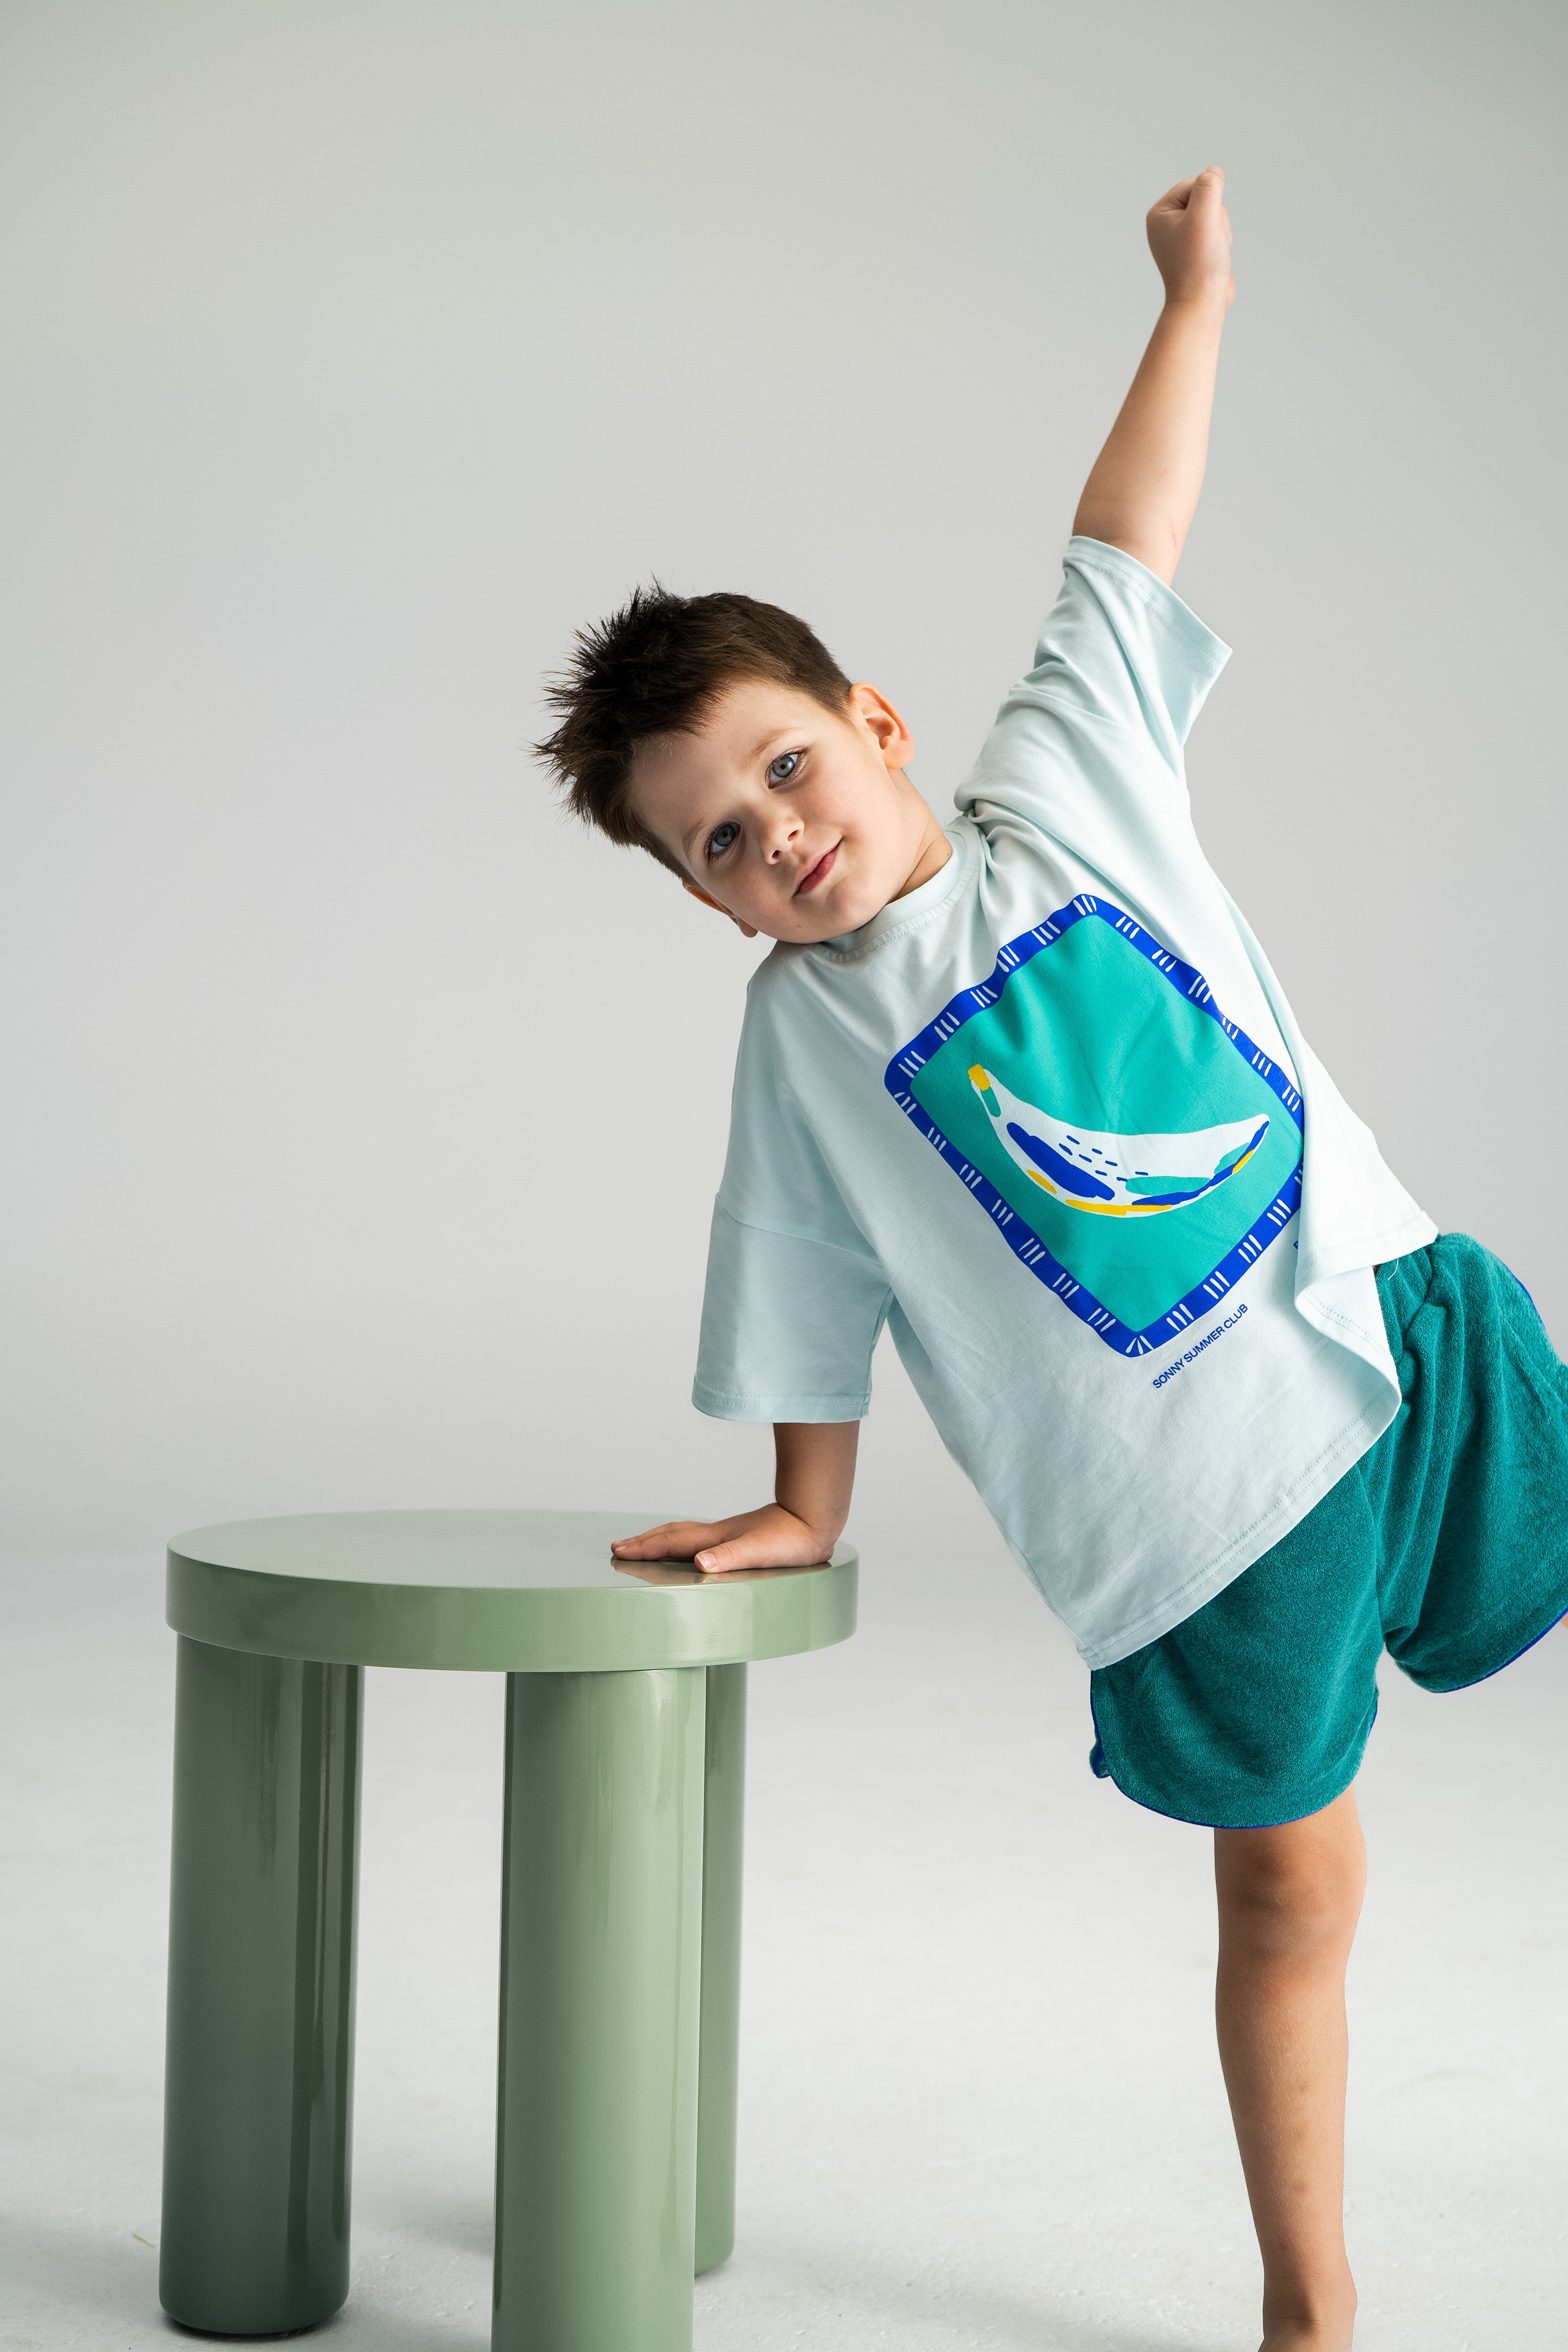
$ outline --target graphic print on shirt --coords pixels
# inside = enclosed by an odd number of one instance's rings
[[[1212,1307],[1286,1226],[1300,1202],[1303,1104],[1288,1075],[1222,1013],[1203,977],[1111,903],[1086,893],[1003,948],[989,980],[961,992],[888,1065],[886,1087],[992,1219],[1024,1266],[1118,1352],[1139,1357],[1170,1342]]]
[[[1184,1206],[1227,1180],[1252,1157],[1268,1129],[1268,1115],[1191,1133],[1133,1136],[1080,1131],[1016,1097],[982,1066],[974,1066],[967,1075],[993,1118],[999,1140],[1030,1181],[1067,1205],[1098,1214],[1137,1215],[1159,1213]]]

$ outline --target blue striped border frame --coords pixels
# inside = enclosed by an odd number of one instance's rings
[[[1004,945],[988,980],[959,992],[926,1028],[892,1057],[884,1083],[897,1105],[942,1154],[989,1213],[1021,1262],[1114,1350],[1140,1357],[1169,1343],[1216,1304],[1287,1225],[1300,1205],[1302,1183],[1300,1157],[1289,1182],[1215,1270],[1163,1316],[1142,1330],[1133,1330],[1105,1307],[1066,1270],[981,1171],[963,1160],[907,1088],[908,1082],[964,1021],[996,1003],[1014,972],[1085,919],[1105,920],[1153,965],[1174,989],[1210,1015],[1283,1104],[1300,1133],[1304,1129],[1302,1098],[1279,1067],[1221,1013],[1201,971],[1173,956],[1133,919],[1112,904],[1084,893],[1035,928]]]

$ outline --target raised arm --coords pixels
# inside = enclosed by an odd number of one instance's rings
[[[1194,179],[1176,184],[1156,203],[1146,218],[1149,244],[1165,287],[1165,304],[1113,428],[1083,488],[1073,531],[1123,549],[1168,583],[1173,579],[1198,499],[1205,470],[1217,358],[1225,315],[1236,290],[1230,267],[1231,229],[1223,200],[1224,171],[1212,165]]]

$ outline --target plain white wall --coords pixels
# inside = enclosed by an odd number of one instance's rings
[[[1237,650],[1191,747],[1202,836],[1278,964],[1309,1034],[1432,1213],[1499,1246],[1568,1334],[1561,1027],[1564,12],[1553,5],[899,5],[338,0],[9,0],[0,13],[5,1129],[1,1157],[5,1544],[47,1549],[145,1543],[204,1518],[321,1507],[510,1502],[726,1508],[760,1497],[766,1439],[700,1421],[686,1401],[748,950],[650,865],[563,826],[528,759],[542,671],[637,578],[744,589],[798,608],[913,717],[921,788],[944,807],[1049,602],[1075,496],[1155,313],[1141,215],[1167,183],[1215,158],[1228,165],[1240,293],[1227,338],[1209,487],[1179,586]],[[977,1532],[889,1356],[869,1443],[874,1493]]]

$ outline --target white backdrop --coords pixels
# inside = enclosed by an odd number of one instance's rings
[[[1213,159],[1228,166],[1240,293],[1227,338],[1209,488],[1178,585],[1237,651],[1191,747],[1199,828],[1342,1087],[1433,1214],[1500,1247],[1568,1335],[1560,1164],[1563,561],[1563,12],[1550,5],[1007,5],[1007,0],[347,5],[345,0],[6,0],[0,11],[4,902],[4,1543],[40,1550],[142,1545],[204,1518],[309,1507],[509,1502],[721,1509],[761,1498],[766,1440],[699,1420],[686,1401],[748,950],[650,864],[565,827],[528,759],[542,671],[637,578],[742,589],[796,607],[912,718],[921,787],[943,808],[1048,604],[1075,496],[1155,313],[1141,215],[1167,183]],[[888,1355],[868,1445],[872,1500],[978,1532]]]

